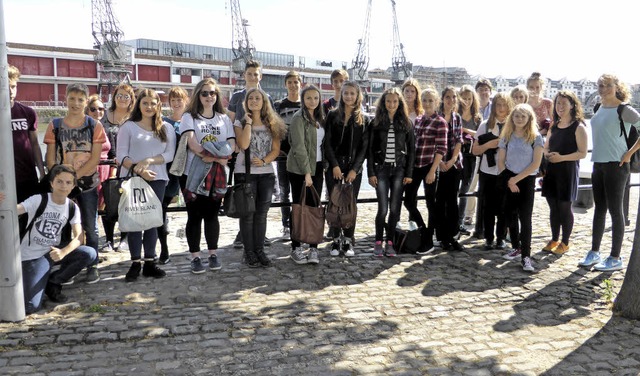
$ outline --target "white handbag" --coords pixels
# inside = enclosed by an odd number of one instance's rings
[[[151,187],[143,178],[136,176],[122,183],[122,194],[118,208],[119,220],[119,229],[124,232],[139,232],[163,225],[162,210],[162,206],[160,201]]]

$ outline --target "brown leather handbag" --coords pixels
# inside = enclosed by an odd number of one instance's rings
[[[319,244],[323,242],[324,227],[325,219],[325,211],[323,207],[318,193],[314,186],[307,187],[303,186],[301,196],[300,203],[292,204],[292,221],[291,238],[302,243],[313,244]],[[306,200],[307,190],[311,191],[314,201],[313,206],[307,205]]]

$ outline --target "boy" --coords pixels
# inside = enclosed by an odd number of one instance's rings
[[[43,142],[47,145],[46,156],[46,163],[49,171],[57,164],[71,164],[75,171],[77,176],[78,185],[83,192],[76,197],[81,213],[82,225],[86,238],[86,245],[94,249],[98,249],[97,211],[98,207],[98,196],[97,187],[100,183],[97,171],[102,145],[106,140],[106,135],[102,124],[85,115],[84,110],[87,104],[88,92],[87,86],[83,84],[69,84],[66,89],[67,114],[63,119],[58,118],[49,123]],[[86,283],[92,284],[98,282],[100,278],[97,268],[98,259],[87,270]]]
[[[284,121],[288,129],[294,114],[300,109],[301,103],[300,96],[301,80],[300,73],[293,71],[289,71],[285,77],[285,86],[287,90],[287,97],[275,103],[276,111]],[[280,154],[276,160],[277,164],[277,177],[279,188],[279,201],[282,203],[290,203],[290,184],[286,167],[287,156],[290,149],[290,145],[287,136],[281,143]],[[287,242],[290,238],[291,216],[291,209],[287,206],[282,206],[281,211],[283,228],[282,233],[283,233],[282,240]]]
[[[42,155],[38,139],[37,116],[34,110],[15,101],[17,93],[17,84],[20,77],[20,71],[14,66],[10,65],[8,69],[9,86],[10,90],[11,122],[13,141],[17,202],[21,202],[37,192],[39,179],[36,170],[36,167],[41,180],[44,176],[44,167]]]
[[[349,80],[349,76],[347,71],[343,69],[335,69],[331,74],[330,78],[332,87],[334,90],[334,96],[328,99],[323,102],[323,108],[325,112],[325,116],[330,110],[336,109],[340,100],[341,88],[344,82]]]
[[[19,216],[24,214],[28,217],[26,232],[22,236],[20,247],[22,262],[22,275],[26,314],[30,314],[40,309],[44,292],[52,302],[65,302],[66,298],[61,292],[63,284],[71,282],[74,276],[97,259],[97,252],[92,248],[81,244],[82,228],[80,222],[80,211],[77,205],[71,201],[67,197],[76,184],[76,174],[72,167],[65,165],[57,165],[51,169],[49,176],[52,192],[44,195],[34,195],[17,205],[17,212]],[[52,273],[50,271],[53,264],[60,264],[60,269]],[[65,238],[64,231],[71,232],[70,240]],[[43,198],[47,201],[46,206],[40,208]],[[0,201],[4,200],[4,194],[0,194]]]
[[[479,97],[480,107],[480,111],[483,117],[483,120],[488,120],[491,109],[491,103],[492,85],[490,81],[482,77],[476,84],[475,89]]]

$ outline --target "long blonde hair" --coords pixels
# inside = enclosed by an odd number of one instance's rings
[[[507,143],[510,141],[515,130],[516,126],[513,120],[513,115],[516,113],[523,113],[528,116],[527,123],[524,128],[524,137],[526,142],[532,144],[539,133],[538,132],[536,116],[532,107],[528,104],[524,103],[525,104],[519,104],[515,106],[508,116],[506,123],[502,130],[500,137]]]
[[[507,105],[510,113],[513,107],[513,103],[509,94],[502,92],[498,92],[500,93],[496,93],[492,101],[491,109],[489,117],[487,121],[487,130],[493,130],[497,122],[497,108],[496,103],[500,100],[504,100]]]

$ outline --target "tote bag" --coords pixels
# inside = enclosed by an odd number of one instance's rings
[[[292,212],[292,221],[291,238],[302,243],[313,244],[320,244],[323,240],[325,216],[324,213],[324,208],[321,203],[318,193],[314,186],[308,187],[311,190],[314,201],[313,207],[306,204],[307,187],[303,186],[301,195],[300,204],[291,204]]]
[[[122,183],[122,193],[119,204],[119,227],[122,232],[139,232],[163,225],[162,206],[160,201],[151,187],[143,178],[136,176]]]

